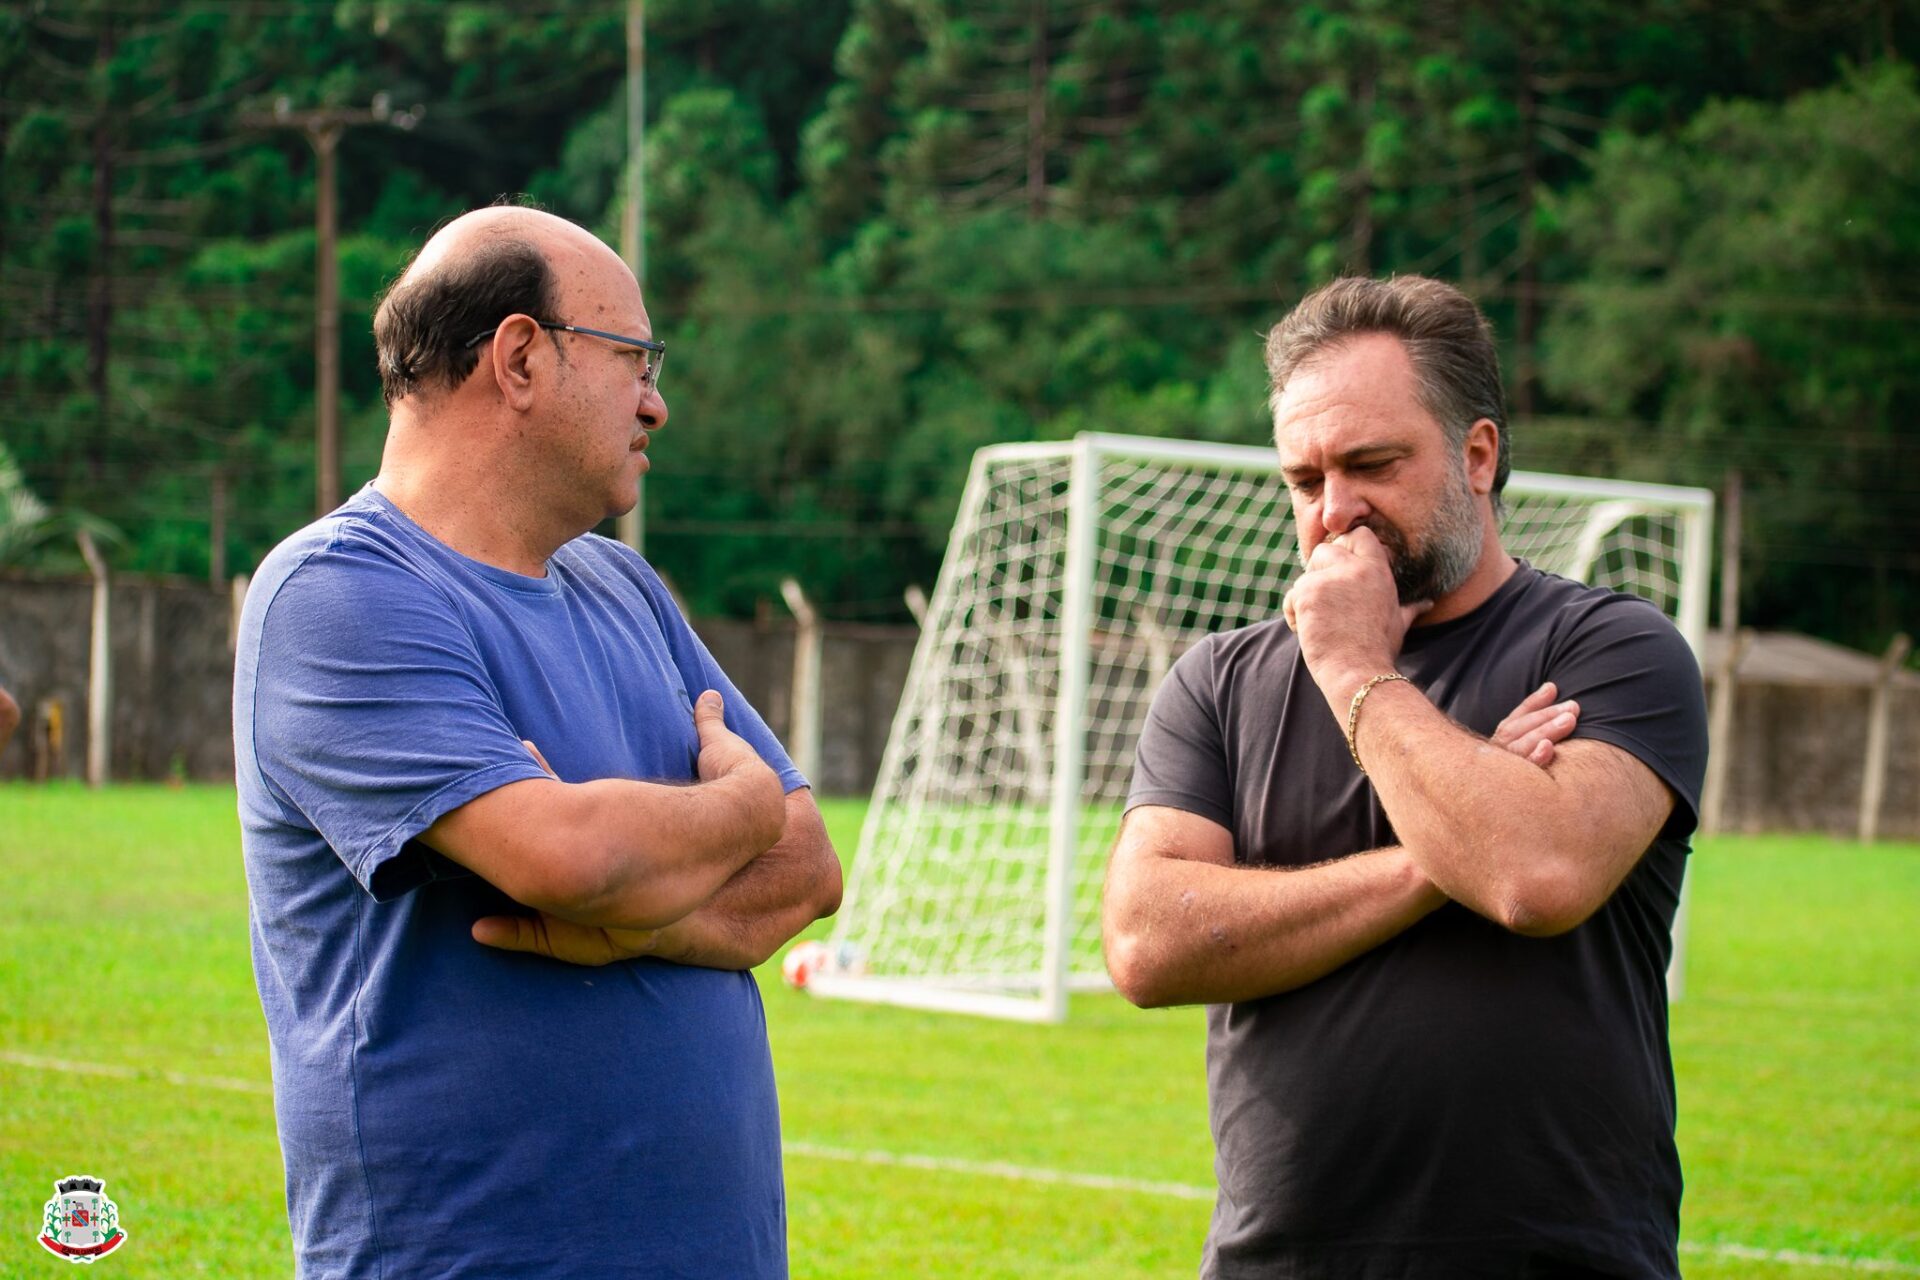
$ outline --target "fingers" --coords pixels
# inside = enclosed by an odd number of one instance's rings
[[[542,913],[529,917],[507,915],[483,917],[471,925],[471,935],[476,942],[500,950],[534,954],[571,964],[586,966],[602,966],[617,960],[644,953],[648,948],[635,939],[652,939],[652,934],[624,933],[624,944],[617,946],[605,929],[581,925]]]
[[[726,732],[722,695],[718,691],[709,689],[703,692],[695,702],[693,714],[696,726],[704,743],[710,740],[711,735],[716,732]]]
[[[1385,548],[1371,528],[1364,525],[1357,525],[1336,536],[1323,545],[1338,545],[1360,559],[1387,561],[1389,558]]]
[[[1564,714],[1577,721],[1579,707],[1576,701],[1553,702],[1558,687],[1549,680],[1520,702],[1500,723],[1492,736],[1493,740],[1502,745],[1513,745],[1524,735],[1540,730]],[[1566,732],[1560,732],[1555,737],[1564,737]]]
[[[1554,760],[1556,744],[1570,736],[1578,722],[1579,704],[1572,700],[1554,702],[1558,687],[1552,682],[1546,682],[1524,699],[1499,725],[1491,737],[1492,744],[1504,748],[1538,766],[1544,767]]]
[[[1554,701],[1557,693],[1557,686],[1551,681],[1547,681],[1516,706],[1506,719],[1512,720],[1515,716],[1544,709]]]
[[[1524,737],[1547,736],[1557,741],[1567,736],[1578,721],[1578,705],[1570,702],[1555,705],[1522,715],[1515,715],[1502,722],[1493,735],[1495,741],[1505,745],[1518,745]]]
[[[490,916],[476,920],[471,929],[471,935],[475,941],[494,948],[509,951],[525,952],[551,956],[552,950],[546,932],[537,918],[514,916]]]
[[[1577,716],[1571,713],[1560,712],[1531,727],[1507,728],[1502,732],[1497,732],[1493,740],[1495,745],[1502,746],[1516,754],[1528,757],[1540,742],[1557,743],[1567,738],[1577,723]]]
[[[522,739],[523,746],[528,750],[542,770],[557,780],[557,774],[536,745],[530,740]]]
[[[1522,714],[1518,710],[1498,727],[1491,740],[1494,745],[1502,747],[1538,766],[1545,767],[1555,758],[1556,744],[1570,736],[1578,721],[1579,704],[1569,701],[1544,707]]]

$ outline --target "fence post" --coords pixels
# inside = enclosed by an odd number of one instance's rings
[[[1864,771],[1857,836],[1862,843],[1876,840],[1884,791],[1887,766],[1890,707],[1895,676],[1911,647],[1911,638],[1903,632],[1895,636],[1883,658],[1871,696]]]
[[[795,578],[790,576],[782,578],[780,586],[783,599],[796,620],[790,722],[790,749],[796,767],[816,789],[822,784],[818,775],[821,747],[820,693],[822,660],[822,631],[818,614]]]
[[[1709,753],[1703,790],[1699,828],[1702,835],[1717,835],[1722,828],[1725,798],[1734,750],[1731,734],[1739,664],[1753,638],[1753,632],[1743,629],[1727,638],[1721,665],[1716,675],[1710,708]]]
[[[89,786],[100,787],[109,782],[111,757],[112,666],[110,620],[110,578],[106,564],[86,529],[76,534],[79,547],[93,577],[92,612],[89,659],[88,728],[86,777]]]
[[[233,576],[229,588],[229,599],[230,607],[228,643],[230,652],[237,652],[238,633],[242,614],[250,586],[250,574],[241,573]]]

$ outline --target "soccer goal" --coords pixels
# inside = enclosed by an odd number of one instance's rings
[[[1106,857],[1117,834],[1139,731],[1153,693],[1176,658],[1202,636],[1277,616],[1299,564],[1287,491],[1273,449],[1084,433],[1070,442],[993,445],[977,452],[889,740],[823,970],[808,985],[817,994],[1037,1021],[1063,1020],[1070,992],[1110,989],[1101,956],[1098,907]],[[1505,547],[1544,570],[1646,596],[1671,615],[1698,652],[1706,621],[1712,497],[1706,490],[1514,472],[1506,488]]]

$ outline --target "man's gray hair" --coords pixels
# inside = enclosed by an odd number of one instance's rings
[[[1496,513],[1510,469],[1510,443],[1505,398],[1490,324],[1473,301],[1451,284],[1421,276],[1402,276],[1381,280],[1362,277],[1339,278],[1308,295],[1268,334],[1265,363],[1271,380],[1270,409],[1276,411],[1289,379],[1320,356],[1361,334],[1384,333],[1398,338],[1407,349],[1417,377],[1420,400],[1456,448],[1463,445],[1473,424],[1483,417],[1494,422],[1498,435],[1497,464],[1492,493]]]

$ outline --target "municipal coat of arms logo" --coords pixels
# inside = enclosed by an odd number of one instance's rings
[[[45,1204],[45,1224],[38,1240],[47,1250],[75,1264],[90,1264],[112,1252],[126,1241],[128,1235],[119,1227],[117,1206],[103,1194],[104,1181],[87,1176],[69,1176],[56,1182],[56,1197]]]

